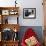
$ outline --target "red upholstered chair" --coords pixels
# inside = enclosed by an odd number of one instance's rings
[[[36,38],[37,42],[34,46],[41,46],[41,45],[37,38],[35,37],[37,37],[36,33],[31,29],[33,28],[28,28],[25,33],[23,38],[22,39],[21,46],[27,46],[26,42],[24,41],[27,39],[32,38],[32,36]],[[30,44],[30,46],[31,46],[31,45]],[[32,44],[32,46],[33,46],[33,45]]]

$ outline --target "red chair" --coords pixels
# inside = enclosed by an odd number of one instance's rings
[[[21,46],[27,46],[27,43],[26,45],[25,40],[33,36],[37,39],[37,35],[36,34],[32,29],[33,28],[28,28],[24,35],[24,37],[22,39]],[[36,45],[34,46],[41,46],[40,42],[37,40],[38,41]]]

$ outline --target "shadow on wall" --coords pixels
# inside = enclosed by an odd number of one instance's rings
[[[19,37],[20,43],[22,39],[25,32],[28,28],[32,28],[34,31],[35,32],[36,32],[38,38],[41,43],[43,43],[43,33],[42,26],[21,26],[20,29],[19,33]]]

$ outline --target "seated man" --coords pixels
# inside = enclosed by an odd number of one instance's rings
[[[33,31],[30,27],[29,29],[26,30],[28,31],[26,31],[21,43],[22,46],[41,46],[40,42],[38,41],[36,33],[34,32]]]

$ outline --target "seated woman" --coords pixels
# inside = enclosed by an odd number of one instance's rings
[[[21,43],[22,46],[41,46],[40,42],[38,41],[36,33],[30,28],[28,29],[26,30],[28,31],[26,31]]]

